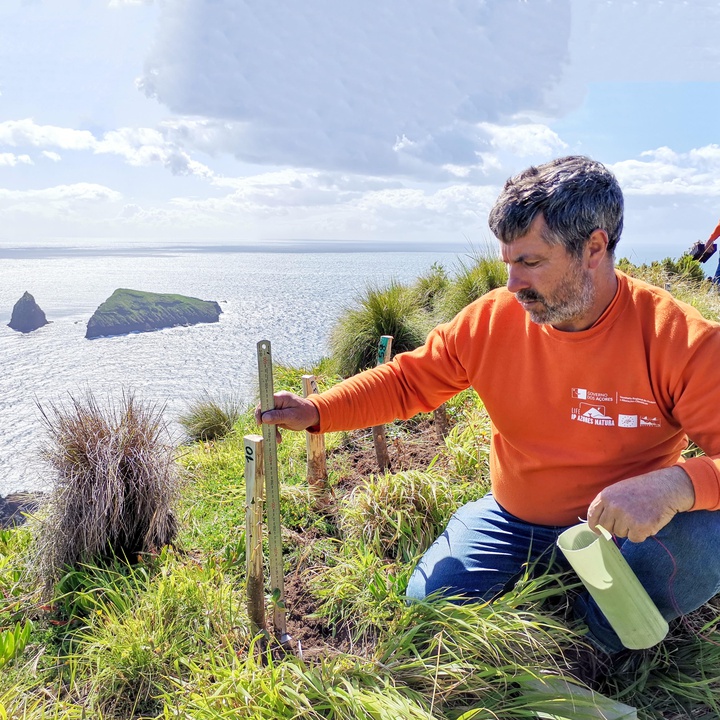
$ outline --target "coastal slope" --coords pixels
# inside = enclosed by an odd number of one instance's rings
[[[126,334],[134,332],[143,332],[178,326],[187,326],[199,323],[217,322],[222,311],[218,303],[176,294],[162,294],[126,289],[116,289],[108,299],[99,306],[87,324],[86,338]]]

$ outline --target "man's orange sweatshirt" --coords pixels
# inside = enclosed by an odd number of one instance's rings
[[[492,422],[490,466],[493,495],[507,511],[529,522],[546,525],[570,525],[585,517],[590,503],[601,489],[617,481],[681,463],[696,489],[694,510],[720,508],[720,325],[704,319],[695,309],[676,300],[667,292],[617,272],[618,290],[610,306],[589,330],[568,333],[533,323],[513,295],[504,288],[489,293],[462,310],[451,322],[438,326],[418,350],[400,354],[391,362],[352,377],[312,399],[319,411],[320,423],[312,430],[326,432],[368,427],[432,410],[462,390],[472,386],[483,400]],[[682,459],[688,436],[707,453],[705,457]]]

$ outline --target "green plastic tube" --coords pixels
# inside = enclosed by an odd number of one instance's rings
[[[557,544],[603,613],[625,647],[631,649],[645,649],[657,644],[665,637],[668,631],[668,625],[628,564],[607,530],[600,528],[601,536],[592,531],[585,522],[567,529],[559,536]]]

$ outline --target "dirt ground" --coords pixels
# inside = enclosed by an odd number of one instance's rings
[[[400,424],[389,426],[386,431],[387,448],[390,461],[390,472],[426,469],[435,457],[443,450],[444,446],[431,419],[423,419],[416,421],[411,421],[405,426]],[[328,468],[338,476],[337,487],[344,490],[352,488],[372,475],[380,473],[371,428],[349,433],[347,439],[337,451],[328,455]],[[442,455],[434,466],[439,469],[447,466]]]
[[[333,633],[324,619],[314,616],[318,606],[307,585],[306,575],[299,570],[290,573],[285,577],[286,615],[288,632],[293,639],[292,646],[294,651],[298,653],[298,644],[303,657],[308,660],[338,653],[350,653],[367,654],[370,648],[354,648],[347,632],[341,628]],[[443,448],[443,444],[438,435],[431,419],[423,419],[412,423],[411,429],[404,425],[388,426],[386,436],[391,472],[426,469]],[[328,470],[337,478],[335,484],[335,493],[342,494],[349,492],[371,475],[380,473],[371,429],[352,431],[338,450],[327,455]],[[442,454],[434,466],[440,470],[446,465]],[[334,512],[332,500],[325,509],[330,515]],[[306,538],[309,543],[313,538]]]

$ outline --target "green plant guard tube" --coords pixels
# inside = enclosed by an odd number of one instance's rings
[[[625,647],[631,649],[645,649],[657,644],[664,638],[668,631],[668,625],[628,564],[610,535],[604,528],[600,528],[602,536],[595,534],[585,522],[567,529],[559,536],[557,544],[615,631]]]

